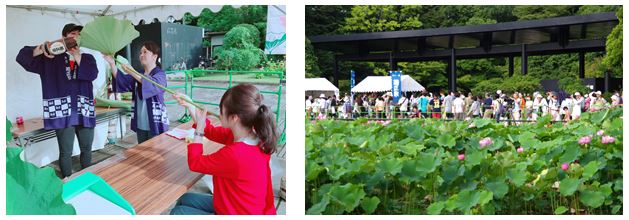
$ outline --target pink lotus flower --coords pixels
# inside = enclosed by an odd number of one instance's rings
[[[592,138],[591,136],[583,136],[585,137],[581,137],[578,142],[581,145],[589,144],[591,142]]]
[[[602,137],[602,141],[600,141],[604,144],[607,144],[615,142],[615,138],[610,136],[606,136],[608,135]]]
[[[561,165],[561,169],[565,171],[568,170],[569,166],[569,164],[567,163],[565,163]]]
[[[458,160],[462,160],[461,161],[465,159],[465,155],[463,154],[459,154],[458,156]]]
[[[391,121],[383,121],[382,120],[381,125],[385,126],[391,123]]]
[[[602,136],[604,133],[604,131],[602,130],[600,130],[596,133],[598,136]]]
[[[523,153],[524,149],[522,147],[518,147],[520,148],[517,148],[517,152],[519,153]]]
[[[479,141],[480,147],[480,149],[484,148],[484,147],[493,143],[491,139],[492,138],[486,137],[488,138],[485,138]]]

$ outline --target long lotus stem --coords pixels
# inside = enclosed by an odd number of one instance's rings
[[[132,73],[139,76],[144,79],[167,92],[174,95],[177,95],[177,93],[169,88],[165,87],[146,76],[145,75],[138,72],[134,69],[125,64],[121,64],[122,69],[126,72]],[[207,109],[203,106],[187,98],[181,98],[185,101],[191,104],[197,108],[204,110],[206,110]],[[217,117],[219,117],[219,115],[213,112],[209,111],[206,112],[210,114],[211,115]]]

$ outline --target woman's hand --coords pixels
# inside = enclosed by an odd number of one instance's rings
[[[206,125],[205,121],[207,112],[207,110],[203,109],[195,109],[197,110],[190,115],[196,115],[192,117],[194,118],[192,119],[197,118],[198,120],[196,124],[196,129],[194,137],[192,143],[198,143],[203,144],[203,139],[205,136],[205,129]]]
[[[187,95],[179,93],[172,95],[175,100],[177,100],[178,104],[188,109],[188,111],[190,114],[195,124],[196,122],[197,124],[196,115],[196,107],[188,102],[184,101],[187,100],[191,100]]]
[[[200,133],[203,133],[205,130],[206,123],[205,123],[207,116],[207,110],[205,109],[196,109],[196,111],[194,113],[194,118],[198,119],[194,122],[196,122],[196,131]]]
[[[110,65],[110,68],[114,77],[117,75],[117,68],[114,60],[112,56],[110,55],[106,55],[101,53],[106,62]]]

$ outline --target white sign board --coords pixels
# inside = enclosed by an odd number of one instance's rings
[[[286,54],[286,5],[269,5],[267,12],[267,26],[266,33],[265,50],[265,54],[269,54],[273,55],[280,54]]]

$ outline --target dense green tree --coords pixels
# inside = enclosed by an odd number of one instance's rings
[[[345,23],[341,27],[341,31],[355,33],[406,30],[418,29],[423,26],[419,16],[422,6],[412,5],[396,6],[398,5],[360,5],[358,6],[354,6],[351,11],[351,16],[345,19]]]
[[[306,7],[305,11],[306,35],[310,36],[328,34],[338,34],[340,33],[339,29],[344,22],[346,17],[349,15],[353,6],[349,5],[313,5]]]
[[[403,62],[398,64],[404,75],[409,75],[417,81],[429,91],[436,92],[447,87],[448,81],[445,72],[448,63],[436,61],[429,61],[427,62],[417,62],[409,63]]]
[[[582,15],[586,14],[590,14],[606,12],[615,12],[621,8],[621,6],[615,5],[585,5],[580,7],[577,13],[578,14]]]
[[[250,70],[260,64],[265,58],[264,52],[254,43],[259,39],[257,29],[247,25],[238,25],[225,34],[224,40],[224,44],[215,49],[217,59],[216,61],[218,68],[222,69],[239,70]]]
[[[532,20],[548,18],[555,17],[575,15],[578,10],[580,6],[572,5],[562,5],[558,6],[548,5],[524,5],[522,6],[516,6],[513,11],[513,14],[520,20]]]
[[[258,42],[264,42],[266,31],[266,26],[267,6],[257,5],[249,5],[236,8],[227,5],[222,7],[220,11],[215,13],[206,8],[196,17],[192,15],[184,15],[183,24],[190,24],[205,28],[210,31],[215,32],[225,32],[230,30],[237,25],[242,24],[249,24],[257,28],[259,33]],[[258,43],[257,46],[261,47],[262,45]]]
[[[623,26],[623,22],[622,7],[618,9],[616,14],[620,21],[618,25],[614,28],[607,38],[606,47],[606,52],[607,54],[603,60],[603,62],[606,66],[614,71],[615,75],[622,77],[622,61],[623,53],[622,49],[623,45],[622,43],[623,37],[623,32],[622,28]]]
[[[305,57],[305,70],[306,78],[315,78],[313,77],[321,76],[321,72],[318,65],[318,60],[316,55],[315,54],[314,49],[311,44],[308,38],[306,38],[306,43],[305,41],[306,46]]]

